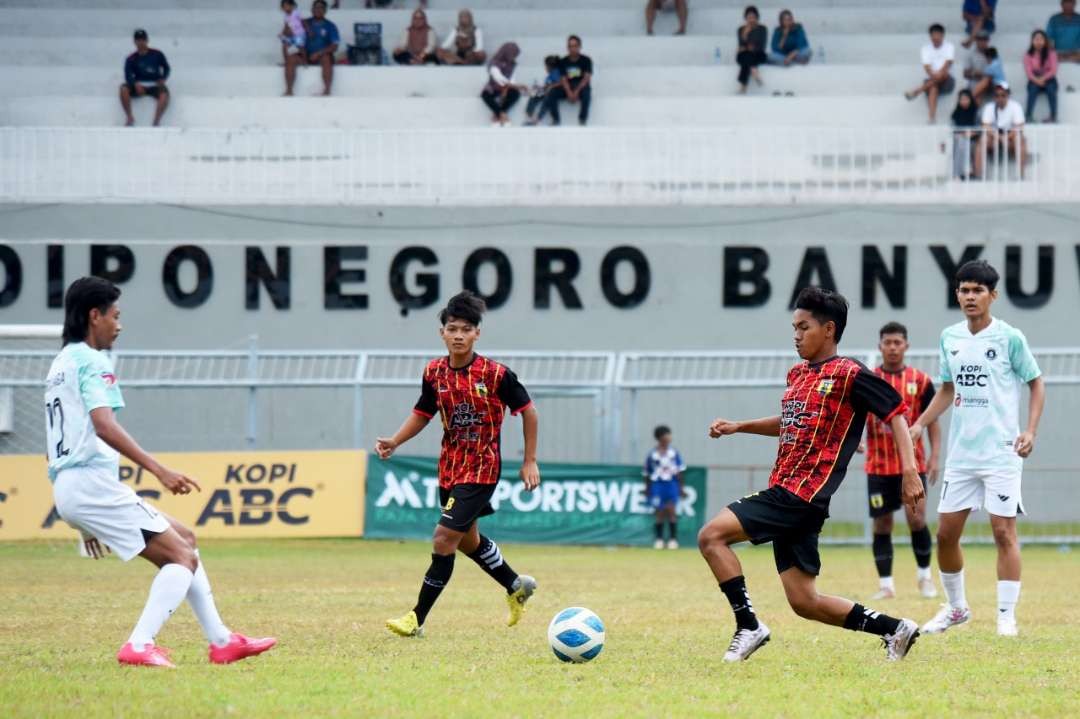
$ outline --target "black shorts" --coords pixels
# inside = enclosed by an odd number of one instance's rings
[[[869,516],[875,518],[891,514],[902,507],[901,491],[902,475],[872,475],[867,475],[868,500]],[[923,473],[919,473],[923,483],[924,493],[927,488],[927,476]]]
[[[818,537],[828,513],[825,509],[804,500],[778,485],[733,502],[727,507],[735,514],[753,545],[773,542],[775,564],[779,574],[794,566],[815,577],[820,571],[820,556],[818,550]]]
[[[163,88],[159,86],[143,86],[145,91],[145,95],[136,95],[136,83],[126,83],[132,98],[145,96],[157,99],[161,93]]]
[[[490,484],[466,483],[454,485],[451,489],[440,488],[441,517],[438,524],[449,529],[461,532],[467,532],[475,521],[481,517],[488,516],[496,512],[489,502],[497,485]]]

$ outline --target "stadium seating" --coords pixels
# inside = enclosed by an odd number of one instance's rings
[[[0,125],[118,125],[123,118],[115,97],[134,27],[146,27],[153,46],[165,51],[173,68],[173,102],[165,124],[184,127],[434,127],[483,125],[488,115],[477,97],[486,77],[483,68],[338,67],[333,99],[311,97],[320,87],[317,68],[301,70],[296,98],[281,98],[280,51],[275,37],[282,20],[273,0],[238,0],[225,4],[204,0],[180,2],[125,0],[11,0],[0,28],[0,91],[7,100],[0,109]],[[957,44],[960,39],[959,2],[920,0],[879,5],[859,0],[805,0],[788,4],[805,26],[817,56],[808,67],[763,69],[764,87],[751,87],[750,97],[735,97],[734,34],[744,4],[742,0],[691,0],[690,36],[670,37],[675,18],[662,13],[655,37],[645,37],[639,0],[432,0],[429,18],[441,36],[451,26],[457,8],[470,6],[484,30],[489,51],[509,39],[523,47],[517,79],[529,83],[542,75],[542,56],[563,51],[567,33],[578,33],[596,66],[593,125],[716,125],[745,124],[870,126],[926,123],[924,102],[904,102],[901,92],[919,80],[918,53],[930,21],[943,22]],[[1022,102],[1024,81],[1020,60],[1031,29],[1043,26],[1057,4],[1049,0],[1013,0],[1000,7],[995,41]],[[382,21],[385,45],[393,46],[414,3],[388,10],[362,10],[362,0],[343,0],[344,9],[329,12],[345,38],[351,38],[353,21]],[[1061,68],[1061,117],[1066,122],[1080,116],[1080,93],[1066,93],[1066,86],[1080,87],[1080,65]],[[780,6],[761,4],[763,21],[772,28]],[[150,103],[136,103],[136,118],[144,125],[151,111]],[[946,122],[953,99],[945,98],[938,121]]]

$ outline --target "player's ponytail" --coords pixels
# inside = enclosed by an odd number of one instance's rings
[[[89,326],[89,312],[95,308],[104,313],[121,296],[121,290],[109,280],[92,276],[78,279],[69,286],[65,296],[65,318],[62,337],[64,345],[85,341]]]

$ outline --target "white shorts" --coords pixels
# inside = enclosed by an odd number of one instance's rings
[[[120,558],[127,561],[140,554],[146,546],[143,530],[157,534],[165,531],[171,526],[166,518],[143,500],[128,485],[121,483],[115,469],[106,467],[76,467],[60,471],[55,480],[53,490],[56,509],[62,519],[85,536],[97,538],[99,542],[106,545]]]
[[[942,493],[939,502],[938,513],[946,513],[967,510],[977,510],[983,507],[991,514],[1003,517],[1012,517],[1025,513],[1022,502],[1021,489],[1022,470],[1016,467],[982,469],[950,468],[946,467],[943,476]]]

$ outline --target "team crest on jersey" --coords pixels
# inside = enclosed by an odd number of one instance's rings
[[[116,385],[117,379],[114,373],[102,372],[101,376],[107,386],[111,386]]]
[[[908,394],[913,396],[918,393],[918,386],[916,382],[910,382],[906,384]]]
[[[988,360],[994,360],[997,354],[995,349],[991,347],[986,350],[985,355]]]
[[[821,380],[817,388],[818,394],[823,397],[828,395],[832,392],[835,382],[836,381],[832,379]]]
[[[479,382],[474,385],[476,392],[479,396],[485,397],[489,394],[485,383]]]

